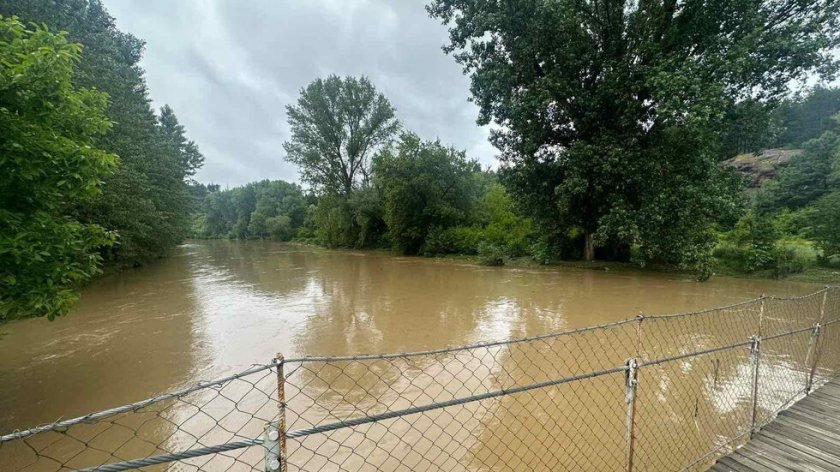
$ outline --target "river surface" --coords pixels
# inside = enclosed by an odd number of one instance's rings
[[[718,277],[700,284],[687,275],[585,270],[552,267],[518,268],[483,267],[452,260],[392,256],[383,252],[335,251],[274,242],[198,241],[180,246],[173,256],[143,268],[108,276],[86,288],[76,310],[53,323],[41,318],[0,325],[0,433],[136,401],[152,395],[270,361],[278,351],[288,357],[413,351],[535,335],[615,321],[642,314],[672,313],[734,303],[763,294],[784,295],[811,293],[820,287],[810,284]]]

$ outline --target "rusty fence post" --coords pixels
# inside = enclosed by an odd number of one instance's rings
[[[826,285],[821,303],[820,312],[818,320],[814,325],[809,344],[808,354],[806,360],[806,365],[810,367],[806,380],[805,395],[809,394],[813,386],[813,381],[816,371],[820,354],[820,339],[824,322],[826,304],[829,287]]]
[[[282,353],[277,353],[276,359],[277,371],[278,401],[279,412],[278,429],[279,442],[278,459],[279,470],[283,472],[287,472],[287,458],[286,435],[287,431],[286,418],[286,405],[284,365],[284,357]]]
[[[632,472],[634,460],[636,404],[638,377],[638,363],[637,358],[631,358],[626,361],[627,369],[625,373],[626,377],[625,388],[625,400],[627,404],[626,417],[626,472]]]

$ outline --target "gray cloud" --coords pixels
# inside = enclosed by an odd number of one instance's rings
[[[313,80],[330,74],[347,75],[367,75],[397,108],[397,115],[407,128],[426,138],[436,138],[463,150],[486,165],[493,164],[495,151],[487,141],[488,128],[476,126],[477,108],[468,102],[469,82],[453,59],[439,49],[446,41],[446,28],[426,16],[423,0],[282,0],[240,1],[226,0],[178,2],[162,0],[105,0],[120,29],[147,41],[143,64],[154,105],[170,104],[206,157],[205,167],[198,174],[198,180],[232,186],[263,178],[297,180],[297,169],[283,161],[282,143],[289,135],[284,106],[296,101],[300,89]]]

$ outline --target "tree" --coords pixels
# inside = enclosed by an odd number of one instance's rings
[[[840,88],[816,86],[794,99],[784,102],[778,111],[784,130],[777,139],[777,145],[798,147],[805,142],[820,137],[822,133],[837,127],[835,116],[840,110]]]
[[[112,242],[112,236],[99,226],[81,223],[74,215],[73,207],[98,195],[102,178],[115,168],[117,157],[95,147],[95,138],[107,132],[111,125],[105,116],[108,96],[98,91],[73,86],[74,68],[81,56],[81,46],[68,41],[65,34],[56,34],[43,27],[26,28],[16,18],[0,18],[0,164],[0,309],[0,320],[29,316],[46,316],[51,319],[66,313],[78,298],[77,288],[98,273],[101,260],[97,249]]]
[[[366,77],[358,78],[351,77],[343,78],[333,75],[325,79],[318,79],[302,90],[296,106],[287,106],[288,120],[292,131],[291,139],[284,144],[287,160],[299,166],[302,180],[310,185],[317,192],[323,194],[349,195],[354,189],[366,186],[370,180],[370,157],[380,147],[389,142],[399,128],[399,123],[394,117],[394,110],[390,103],[373,85]]]
[[[374,173],[377,184],[382,190],[385,207],[385,222],[388,228],[388,233],[394,245],[406,254],[416,254],[422,252],[424,244],[432,228],[447,228],[466,221],[472,211],[475,200],[474,175],[481,170],[477,161],[467,159],[465,152],[445,147],[438,141],[422,141],[413,133],[404,133],[395,149],[385,149],[375,158]]]
[[[497,123],[491,140],[501,151],[502,169],[511,190],[547,234],[564,235],[573,227],[583,230],[585,259],[594,258],[596,245],[632,245],[644,260],[659,259],[707,270],[713,240],[709,229],[718,215],[735,205],[726,194],[732,191],[731,179],[717,168],[722,118],[727,107],[746,99],[771,102],[788,93],[787,83],[811,70],[835,71],[837,62],[827,51],[838,43],[838,0],[724,1],[719,2],[662,0],[649,2],[572,0],[497,2],[476,0],[433,0],[427,11],[450,26],[450,44],[446,47],[471,75],[473,98],[480,108],[479,124]]]
[[[826,131],[822,136],[804,143],[802,154],[795,157],[782,167],[777,178],[764,185],[756,200],[756,206],[763,214],[772,213],[782,209],[797,210],[805,207],[830,191],[830,175],[832,171],[832,164],[838,151],[838,137],[835,131]]]
[[[220,192],[217,186],[209,186],[210,191],[201,206],[202,212],[201,227],[197,228],[197,236],[201,237],[246,239],[257,238],[268,238],[282,240],[288,240],[292,238],[299,227],[303,225],[307,207],[307,201],[301,189],[298,185],[285,182],[264,180]]]
[[[204,157],[199,150],[195,142],[186,138],[185,130],[184,126],[180,124],[172,109],[169,105],[165,105],[161,108],[158,120],[165,141],[179,156],[180,166],[186,178],[195,175],[196,171],[202,167],[204,161]]]
[[[115,172],[103,178],[101,195],[76,208],[79,221],[97,224],[120,235],[118,243],[102,252],[106,262],[122,266],[135,266],[165,255],[170,248],[179,243],[189,234],[191,202],[186,176],[195,170],[196,161],[185,163],[182,155],[173,148],[167,125],[159,122],[151,106],[143,70],[139,65],[144,45],[138,38],[118,30],[113,19],[99,0],[54,0],[47,2],[24,0],[8,0],[0,3],[0,15],[17,15],[25,22],[44,23],[54,30],[67,31],[67,39],[82,44],[85,52],[78,63],[73,80],[77,86],[103,91],[110,97],[106,115],[113,124],[104,134],[96,137],[94,145],[121,157]]]

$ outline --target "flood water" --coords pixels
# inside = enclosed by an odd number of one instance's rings
[[[807,294],[820,288],[812,284],[716,277],[702,284],[685,275],[583,270],[552,267],[518,268],[483,267],[450,260],[395,256],[380,252],[334,251],[274,242],[198,241],[179,247],[173,256],[143,268],[105,277],[84,290],[80,303],[70,315],[52,322],[40,318],[0,325],[0,433],[127,403],[175,388],[241,370],[253,364],[269,362],[277,352],[289,357],[414,351],[536,335],[624,319],[641,313],[660,314],[730,304],[766,294],[781,295]]]

